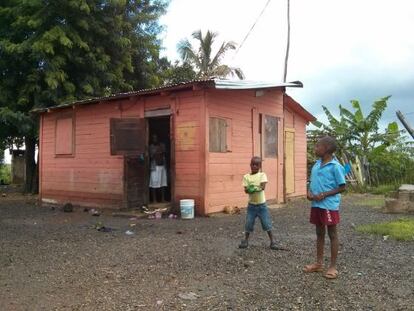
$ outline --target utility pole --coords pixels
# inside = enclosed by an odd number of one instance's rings
[[[290,43],[290,0],[287,0],[287,42],[285,58],[284,69],[283,82],[286,82],[287,72],[288,62]]]
[[[414,131],[413,129],[407,121],[402,113],[398,110],[397,112],[396,110],[396,114],[398,118],[405,128],[409,133],[414,140]]]

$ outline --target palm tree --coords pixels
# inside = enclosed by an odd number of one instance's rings
[[[244,79],[244,75],[241,69],[232,67],[221,63],[226,53],[230,50],[236,50],[236,44],[231,41],[222,43],[218,51],[213,58],[212,51],[213,44],[218,34],[209,30],[207,32],[203,37],[201,30],[197,31],[193,32],[192,37],[198,41],[199,45],[198,49],[192,46],[188,39],[183,39],[178,43],[177,48],[183,63],[189,63],[194,66],[197,73],[197,78],[213,78],[211,77],[225,78],[229,76],[236,76],[240,79]]]

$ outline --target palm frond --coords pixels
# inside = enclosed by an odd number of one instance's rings
[[[191,63],[198,67],[200,66],[200,62],[199,57],[197,53],[188,39],[183,39],[182,41],[181,39],[177,45],[177,50],[183,63]]]
[[[234,42],[230,41],[231,42],[223,42],[221,46],[215,56],[211,62],[211,66],[215,66],[219,65],[222,59],[229,50],[234,50],[236,49],[236,45]]]

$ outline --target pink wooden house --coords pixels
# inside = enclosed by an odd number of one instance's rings
[[[263,157],[263,170],[267,173],[269,182],[266,188],[266,196],[270,202],[280,203],[291,197],[306,195],[306,123],[316,119],[284,92],[287,87],[302,87],[301,83],[261,83],[209,79],[188,82],[160,88],[144,90],[91,99],[40,110],[40,148],[39,157],[40,199],[43,203],[60,204],[70,202],[75,205],[104,208],[129,208],[148,204],[150,199],[148,185],[149,168],[148,159],[148,138],[155,133],[167,147],[168,199],[176,207],[180,199],[195,199],[197,213],[201,215],[222,211],[225,206],[246,206],[246,196],[241,185],[242,176],[250,170],[249,165],[251,156],[256,155]]]

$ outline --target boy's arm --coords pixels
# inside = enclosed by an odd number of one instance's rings
[[[307,199],[311,201],[314,200],[314,196],[310,190],[308,190],[307,195]]]
[[[343,185],[339,185],[339,187],[335,189],[332,189],[332,190],[320,193],[317,195],[313,195],[313,199],[317,201],[320,201],[324,199],[329,196],[335,195],[339,193],[344,192],[346,189],[346,184],[341,184]]]
[[[263,190],[264,192],[267,182],[262,182],[260,185],[260,189],[257,190],[257,192],[262,191]]]

